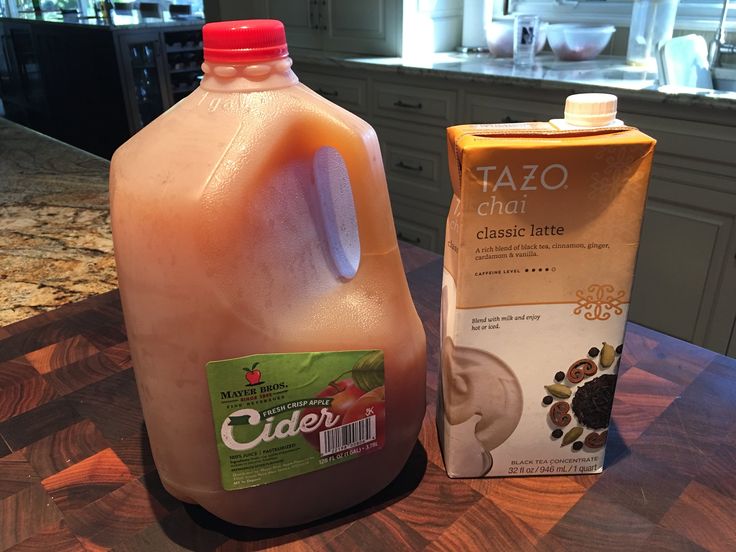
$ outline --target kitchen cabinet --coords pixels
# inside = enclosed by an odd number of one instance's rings
[[[398,239],[441,253],[444,248],[445,221],[452,192],[448,176],[446,128],[457,120],[458,95],[455,90],[435,81],[420,87],[416,81],[380,75],[370,80],[370,93],[371,101],[370,117],[378,136],[394,212]]]
[[[47,130],[48,126],[44,124],[48,110],[41,71],[41,67],[37,50],[37,42],[28,25],[16,23],[0,25],[0,36],[2,52],[0,63],[0,92],[2,96],[4,108],[7,117],[42,131]]]
[[[731,356],[736,356],[736,158],[736,136],[727,122],[713,112],[693,113],[674,106],[626,98],[620,118],[658,139],[652,171],[629,314],[632,321]],[[451,195],[447,164],[445,126],[473,122],[496,123],[546,120],[559,113],[569,91],[502,85],[489,86],[478,82],[457,81],[444,77],[394,74],[365,63],[361,69],[322,66],[318,63],[302,63],[296,58],[296,73],[308,72],[307,84],[339,78],[357,82],[370,100],[354,111],[348,101],[341,103],[373,124],[380,142],[399,239],[442,253],[444,246],[445,221]]]
[[[440,251],[444,250],[445,222],[447,215],[447,209],[436,206],[421,203],[402,195],[392,194],[391,200],[397,238],[401,241],[406,242],[431,251]]]
[[[74,23],[0,18],[0,93],[7,118],[90,152],[109,158],[116,148],[141,128],[196,88],[202,58],[201,24],[146,25],[117,27],[101,21]]]
[[[447,171],[447,156],[446,139],[436,133],[422,133],[422,129],[410,128],[398,129],[377,124],[376,129],[383,156],[385,170],[391,196],[402,196],[409,200],[418,199],[443,209],[448,206],[452,193]]]
[[[393,208],[397,235],[399,239],[439,253],[443,251],[445,230],[444,223],[452,192],[448,177],[445,128],[456,121],[458,99],[456,91],[446,86],[417,86],[404,79],[333,68],[329,69],[316,65],[297,61],[294,67],[302,82],[328,99],[369,121],[377,132]]]
[[[111,35],[96,29],[82,29],[77,33],[60,26],[44,25],[34,25],[31,27],[39,59],[39,69],[41,73],[44,100],[37,103],[47,108],[43,121],[39,121],[40,131],[51,134],[58,139],[89,151],[100,154],[112,150],[128,136],[125,112],[121,107],[124,94],[115,58],[115,45]]]
[[[8,29],[6,26],[0,25],[0,97],[9,97],[13,94],[12,89],[18,84],[17,71],[14,59],[14,53],[12,49],[12,44],[10,41]]]
[[[275,18],[284,22],[289,45],[293,48],[323,49],[327,51],[390,56],[412,55],[453,50],[461,41],[463,10],[463,0],[363,0],[359,2],[352,0],[205,0],[205,11],[210,21],[256,18]]]
[[[678,119],[673,115],[656,117],[645,113],[644,106],[632,103],[620,117],[658,139],[655,155],[632,297],[631,319],[678,337],[724,353],[736,345],[732,342],[736,314],[736,162],[733,157],[736,141],[732,126]]]
[[[116,52],[111,34],[94,27],[73,27],[15,20],[1,19],[0,23],[3,51],[0,73],[0,93],[7,118],[99,155],[107,155],[128,136],[125,112],[122,107],[123,93],[116,60]]]
[[[402,2],[398,0],[363,0],[359,3],[352,0],[319,0],[318,4],[324,33],[322,47],[327,50],[382,55],[395,55],[400,49],[402,13]]]
[[[654,174],[644,219],[630,314],[630,318],[656,328],[665,328],[670,335],[724,352],[730,340],[733,321],[728,318],[736,312],[733,289],[736,276],[733,270],[733,252],[729,255],[729,242],[734,240],[734,212],[729,212],[728,198],[681,183],[674,179],[664,179],[661,174]],[[719,199],[725,200],[726,204],[719,204]]]
[[[364,114],[367,110],[367,82],[364,78],[339,76],[330,74],[314,73],[307,71],[299,71],[298,76],[301,81],[322,96],[356,114]]]
[[[380,117],[385,117],[413,123],[422,123],[440,127],[444,134],[444,128],[456,119],[457,95],[455,91],[449,88],[440,88],[415,84],[408,84],[411,80],[403,79],[399,81],[375,80],[373,87],[373,115]]]
[[[364,0],[357,2],[350,0],[221,0],[217,2],[207,2],[206,10],[210,18],[220,20],[256,18],[269,18],[281,20],[285,25],[289,47],[306,48],[379,55],[397,55],[401,50],[403,1],[399,0]]]
[[[170,104],[165,62],[161,53],[162,43],[158,32],[140,32],[138,33],[126,33],[118,36],[119,50],[121,61],[120,67],[127,92],[126,97],[128,121],[131,132],[137,131],[161,114]]]
[[[203,47],[201,27],[197,26],[176,30],[164,30],[162,34],[163,38],[164,58],[163,63],[168,75],[166,81],[169,93],[168,106],[173,105],[185,97],[199,86],[199,78],[202,74],[201,67],[203,60]]]
[[[192,29],[144,31],[130,31],[117,34],[120,68],[127,92],[126,97],[128,119],[131,134],[142,128],[167,109],[190,93],[198,86],[203,53],[201,30],[198,26]]]
[[[560,104],[549,101],[541,97],[533,99],[519,99],[515,97],[501,96],[468,92],[465,96],[463,104],[463,122],[508,123],[538,121],[550,120],[550,114],[560,112]]]
[[[253,18],[265,18],[281,20],[287,30],[287,41],[290,46],[310,48],[321,48],[323,35],[326,26],[321,20],[319,7],[321,0],[263,0],[259,6],[254,6]],[[251,15],[237,16],[237,19],[251,18]]]

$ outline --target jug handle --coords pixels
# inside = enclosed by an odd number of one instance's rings
[[[355,207],[361,251],[361,258],[367,255],[385,253],[397,247],[397,240],[380,149],[376,133],[369,124],[356,117],[349,121],[339,121],[331,118],[320,120],[322,124],[327,126],[323,132],[311,132],[312,136],[319,142],[319,147],[327,146],[335,149],[342,157],[346,165]]]

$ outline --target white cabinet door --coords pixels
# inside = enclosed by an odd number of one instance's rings
[[[492,96],[483,94],[467,93],[465,97],[462,123],[482,123],[486,124],[527,122],[548,120],[556,115],[561,111],[560,102],[555,102],[557,98],[553,95],[540,93],[538,99],[521,99],[499,96]]]
[[[322,0],[267,0],[267,18],[277,19],[283,22],[286,30],[288,44],[293,47],[322,48],[323,31],[320,27],[320,17],[319,4]]]
[[[302,65],[296,64],[295,69],[301,82],[327,99],[356,114],[363,115],[367,108],[367,79],[350,76],[339,76],[301,69]]]
[[[402,0],[218,0],[206,0],[208,19],[215,20],[261,18],[271,18],[281,20],[285,26],[289,46],[345,52],[380,55],[399,55],[401,48],[402,18]]]
[[[736,147],[736,135],[726,119],[720,124],[676,119],[677,112],[666,112],[666,106],[654,116],[649,105],[638,105],[632,100],[626,104],[633,112],[621,113],[622,119],[657,139],[653,168],[630,316],[632,320],[721,353],[728,352],[736,315],[736,163],[733,152]]]
[[[448,210],[452,194],[447,163],[446,140],[442,133],[431,127],[412,129],[396,129],[383,126],[376,126],[376,130],[382,152],[389,190],[392,196],[403,196],[405,200],[430,203],[444,210]]]
[[[445,222],[448,210],[403,198],[392,194],[391,203],[397,236],[399,240],[442,254],[444,249]]]
[[[354,0],[319,0],[322,17],[323,48],[327,50],[382,55],[397,55],[400,50],[400,43],[402,20],[401,0],[362,0],[358,3]]]
[[[375,81],[373,89],[373,99],[372,112],[375,116],[396,119],[410,123],[418,123],[432,125],[436,127],[441,136],[445,137],[445,127],[455,124],[456,114],[457,96],[455,90],[435,88],[428,84],[424,86],[413,86],[405,83],[412,82],[407,78],[397,80],[393,82]]]
[[[205,8],[208,20],[212,21],[223,20],[254,19],[276,19],[282,21],[285,26],[288,44],[292,47],[321,48],[323,32],[319,27],[319,4],[321,0],[205,0]]]
[[[734,236],[736,232],[736,196],[680,184],[678,177],[671,174],[666,167],[655,166],[643,226],[629,316],[632,321],[722,353],[727,351],[731,337],[736,309],[736,272]]]

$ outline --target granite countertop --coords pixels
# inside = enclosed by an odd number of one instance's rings
[[[296,62],[295,67],[298,74],[298,62],[311,63],[332,67],[358,68],[397,74],[441,78],[458,82],[471,82],[494,85],[503,85],[539,89],[585,92],[613,92],[621,99],[632,99],[660,104],[731,111],[736,111],[736,92],[690,89],[686,93],[682,88],[657,86],[657,73],[626,65],[625,58],[617,56],[601,56],[591,61],[559,61],[550,53],[543,53],[537,56],[535,65],[528,68],[515,67],[510,59],[497,59],[489,54],[469,54],[450,52],[432,54],[419,58],[377,57],[362,57],[349,54],[333,53],[324,53],[314,50],[292,49],[291,53]]]
[[[117,287],[109,219],[107,184],[110,162],[0,118],[0,241],[0,327]]]
[[[48,24],[109,30],[138,29],[200,25],[204,25],[204,19],[193,16],[172,18],[168,11],[162,12],[162,17],[158,18],[152,17],[142,17],[138,10],[131,10],[131,14],[123,14],[113,13],[109,19],[101,19],[94,17],[63,16],[57,12],[48,12],[38,15],[31,13],[22,13],[14,17],[0,17],[0,21],[20,21],[41,24]]]

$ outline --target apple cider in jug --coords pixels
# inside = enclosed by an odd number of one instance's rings
[[[408,290],[399,254],[377,137],[370,125],[303,86],[292,71],[282,23],[270,20],[216,22],[204,26],[204,77],[198,89],[132,137],[113,156],[110,177],[111,216],[121,296],[138,389],[156,466],[166,490],[182,501],[196,503],[229,522],[257,527],[278,527],[307,522],[359,503],[385,487],[401,470],[415,444],[425,410],[425,336]]]

